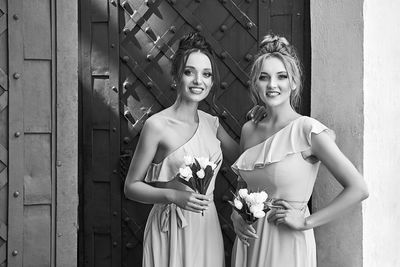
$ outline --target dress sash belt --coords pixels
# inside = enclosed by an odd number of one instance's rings
[[[167,204],[161,213],[161,220],[160,218],[161,227],[160,227],[162,232],[169,232],[170,227],[170,223],[172,225],[176,225],[181,228],[185,228],[188,224],[186,220],[180,207],[179,207],[175,204],[170,203],[172,204]]]

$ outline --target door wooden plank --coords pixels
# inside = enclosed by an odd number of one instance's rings
[[[24,205],[52,204],[52,188],[51,151],[51,138],[50,134],[29,134],[25,133],[25,164],[24,187]]]
[[[91,0],[90,2],[89,0],[91,7],[90,5],[91,15],[91,21],[94,22],[108,22],[108,2],[110,1],[98,0]]]
[[[108,49],[109,45],[108,38],[108,23],[101,22],[92,23],[91,48],[91,65],[92,75],[96,75],[109,76],[109,66]]]
[[[120,80],[119,61],[119,31],[118,27],[119,23],[119,7],[109,2],[109,19],[108,40],[110,40],[108,45],[109,65],[110,76],[109,77],[109,85],[107,89],[110,91],[110,108],[109,113],[110,120],[109,129],[111,129],[110,140],[110,157],[111,155],[110,165],[112,169],[112,173],[110,173],[111,180],[110,197],[111,203],[110,203],[112,215],[110,228],[111,232],[112,245],[111,258],[111,266],[121,266],[122,245],[121,230],[121,201],[123,193],[121,189],[121,184],[119,164],[120,150],[120,114],[122,114],[119,104],[119,95],[121,94],[119,78]]]
[[[258,41],[266,35],[271,26],[270,25],[270,14],[271,10],[270,5],[270,1],[260,0],[258,0]]]
[[[52,85],[51,80],[52,76],[51,71],[51,61],[35,60],[25,60],[24,64],[23,93],[23,108],[20,112],[24,112],[24,131],[31,133],[50,133],[52,130]]]
[[[23,32],[24,38],[24,55],[25,59],[46,59],[51,60],[52,56],[51,17],[51,0],[23,0],[23,7],[22,7],[24,22]]]
[[[9,64],[9,115],[9,164],[8,168],[9,172],[9,189],[8,200],[9,204],[8,231],[7,261],[8,265],[18,267],[22,266],[23,250],[23,199],[22,195],[23,191],[24,161],[24,136],[23,132],[24,128],[23,123],[23,96],[22,92],[23,62],[23,27],[22,0],[8,0],[8,12],[10,19],[8,20]]]
[[[80,153],[81,166],[86,166],[82,169],[81,176],[81,187],[83,192],[84,192],[80,200],[82,204],[81,211],[86,217],[80,219],[80,221],[83,225],[80,230],[80,244],[84,249],[79,258],[79,265],[84,266],[93,267],[93,260],[92,221],[91,217],[92,213],[90,204],[93,198],[91,187],[92,146],[92,129],[91,125],[92,115],[90,111],[92,107],[92,83],[90,55],[91,49],[91,20],[90,18],[91,10],[89,1],[80,1],[79,3],[81,10],[80,19],[81,23],[80,40],[81,50],[80,61],[82,66],[80,75],[81,79],[80,89],[81,105],[81,129],[82,147]]]
[[[23,232],[24,240],[24,247],[28,249],[24,249],[23,259],[24,265],[33,266],[51,266],[51,259],[52,255],[51,250],[51,205],[33,205],[31,206],[25,206],[24,211],[24,234]]]

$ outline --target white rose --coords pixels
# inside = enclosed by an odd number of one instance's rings
[[[254,195],[254,199],[256,203],[263,203],[267,200],[268,196],[268,194],[266,192],[262,191],[257,193],[253,193]]]
[[[203,179],[205,175],[205,173],[203,169],[200,169],[200,170],[196,172],[196,175],[199,177],[197,178]]]
[[[179,173],[181,177],[188,181],[192,176],[192,172],[190,168],[191,167],[186,166],[185,168],[179,168]]]
[[[208,166],[206,165],[210,165],[210,163],[208,159],[209,158],[203,157],[198,157],[200,158],[196,158],[201,168],[204,169]]]
[[[245,198],[248,194],[248,189],[244,188],[242,190],[241,188],[238,192],[238,194],[241,198],[245,199]]]
[[[194,162],[194,158],[192,156],[188,155],[186,156],[184,156],[184,162],[186,166],[189,166],[193,164]]]
[[[254,214],[260,211],[263,211],[264,207],[264,205],[262,204],[256,204],[258,205],[254,205],[250,206],[250,212]]]
[[[234,201],[234,206],[239,210],[241,210],[243,206],[243,203],[239,200],[235,198]]]
[[[256,204],[257,204],[255,200],[255,196],[254,193],[249,193],[251,194],[246,195],[244,198],[246,202],[249,205],[247,206],[252,206]]]
[[[253,212],[253,216],[257,218],[262,218],[266,216],[264,215],[266,215],[264,211],[258,211],[254,213]]]

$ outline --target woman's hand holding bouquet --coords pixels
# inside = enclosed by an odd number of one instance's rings
[[[249,245],[248,239],[253,239],[258,237],[254,228],[252,225],[255,222],[260,218],[265,217],[266,213],[269,209],[270,202],[268,198],[268,194],[264,191],[257,192],[253,192],[249,193],[248,189],[240,189],[237,194],[233,200],[228,202],[232,205],[234,211],[231,216],[233,223],[235,231],[239,238],[245,245]]]
[[[207,190],[214,175],[214,171],[218,165],[220,161],[215,163],[211,161],[205,157],[199,157],[197,158],[189,155],[184,157],[185,166],[179,168],[179,172],[177,175],[179,181],[190,188],[194,191],[202,195],[206,195]],[[202,216],[204,213],[202,210]]]

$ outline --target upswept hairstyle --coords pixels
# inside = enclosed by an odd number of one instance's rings
[[[210,59],[212,71],[212,78],[213,86],[219,86],[220,79],[215,57],[215,53],[211,46],[201,34],[197,32],[192,32],[183,36],[180,40],[178,48],[172,59],[171,72],[172,77],[174,82],[180,82],[183,75],[184,69],[186,65],[189,55],[194,52],[200,52],[206,55]]]
[[[261,100],[256,89],[256,82],[258,81],[264,61],[268,58],[273,57],[280,59],[285,67],[288,74],[290,87],[295,89],[291,91],[290,98],[290,103],[293,109],[298,109],[300,102],[300,98],[302,86],[302,70],[301,65],[296,53],[294,46],[289,43],[286,38],[278,35],[270,34],[264,37],[260,44],[259,50],[253,63],[250,74],[250,91],[252,100],[256,104],[262,104]]]

